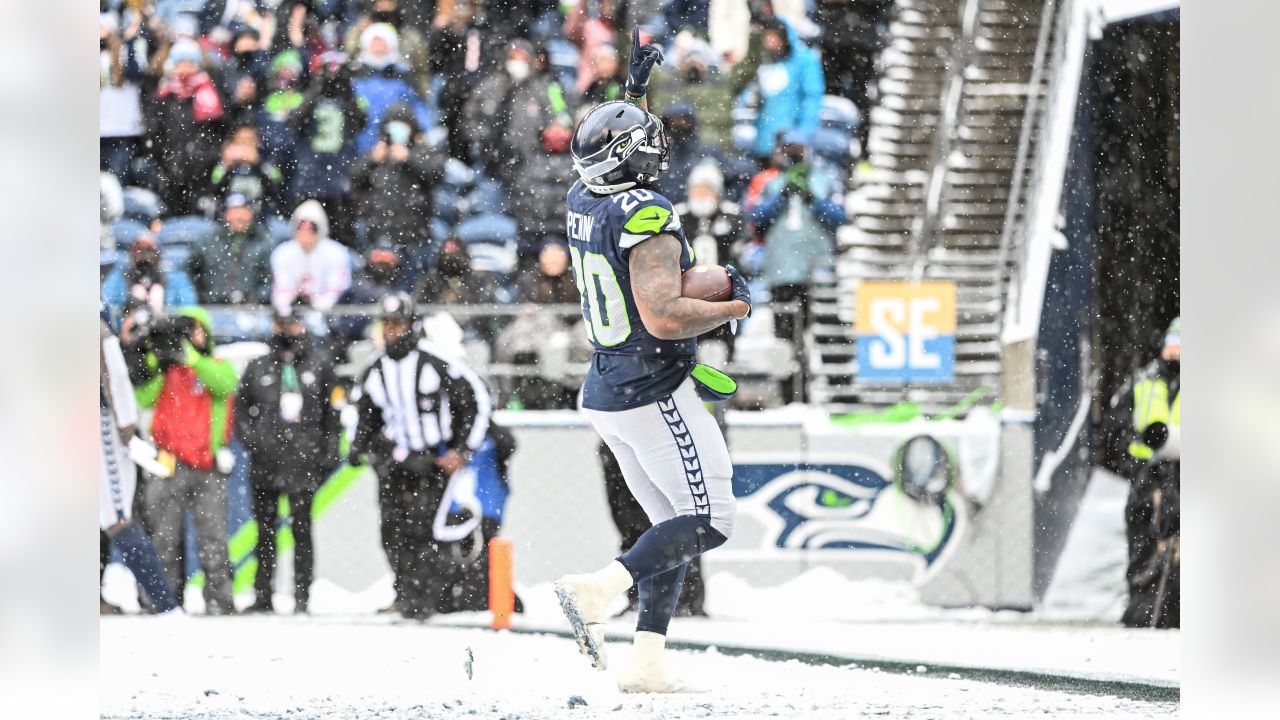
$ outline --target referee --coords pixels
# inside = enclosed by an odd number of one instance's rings
[[[490,395],[477,375],[460,361],[433,352],[422,336],[412,299],[404,292],[392,292],[380,301],[385,351],[374,356],[351,395],[358,410],[358,421],[348,460],[351,465],[362,465],[361,454],[367,455],[379,478],[382,542],[394,575],[396,596],[394,608],[407,619],[424,620],[436,613],[439,599],[445,591],[454,554],[448,544],[433,537],[433,522],[445,495],[449,478],[468,463],[471,453],[480,447],[487,434],[491,409]]]

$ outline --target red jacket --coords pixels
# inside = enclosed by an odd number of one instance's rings
[[[182,365],[172,367],[165,373],[162,387],[156,401],[151,433],[157,447],[170,452],[183,464],[202,470],[213,469],[216,450],[229,442],[232,426],[233,405],[224,398],[215,398],[199,379],[194,368]]]

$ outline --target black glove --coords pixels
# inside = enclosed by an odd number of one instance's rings
[[[1142,443],[1154,450],[1159,450],[1167,443],[1169,436],[1168,424],[1157,422],[1148,426],[1142,433]]]
[[[751,294],[749,288],[745,279],[736,268],[731,265],[726,265],[725,269],[732,283],[732,300],[740,300],[746,303],[748,307],[747,314],[743,317],[749,317],[751,309]],[[730,324],[731,332],[736,335],[738,319],[731,319]]]
[[[362,454],[353,449],[348,452],[346,459],[346,465],[353,467],[360,467],[366,465]]]
[[[633,28],[629,64],[629,71],[626,86],[626,92],[629,97],[638,98],[646,96],[652,69],[655,64],[661,64],[663,60],[663,53],[658,46],[651,44],[640,45],[638,26]]]

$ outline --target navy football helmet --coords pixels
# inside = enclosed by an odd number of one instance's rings
[[[574,167],[587,187],[598,194],[610,194],[655,181],[668,167],[668,144],[661,120],[650,112],[628,102],[616,101],[601,104],[589,111],[576,128],[570,146]]]

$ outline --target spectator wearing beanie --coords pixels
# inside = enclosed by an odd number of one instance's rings
[[[272,248],[271,240],[261,225],[255,221],[255,212],[249,199],[241,193],[231,193],[225,198],[222,227],[213,237],[196,245],[187,263],[187,269],[197,289],[201,304],[266,304],[270,297],[271,272],[270,259]]]
[[[273,279],[272,303],[280,311],[286,310],[299,300],[322,310],[330,310],[351,284],[351,257],[346,247],[328,237],[328,221],[322,206],[314,200],[308,200],[299,205],[293,214],[290,225],[294,238],[279,245],[271,254],[271,264]]]
[[[147,137],[159,166],[161,195],[171,212],[177,215],[194,214],[199,193],[205,188],[205,180],[218,157],[220,144],[225,134],[225,118],[224,101],[209,75],[201,69],[202,54],[197,43],[189,39],[180,39],[173,44],[165,63],[165,77],[147,109]]]

